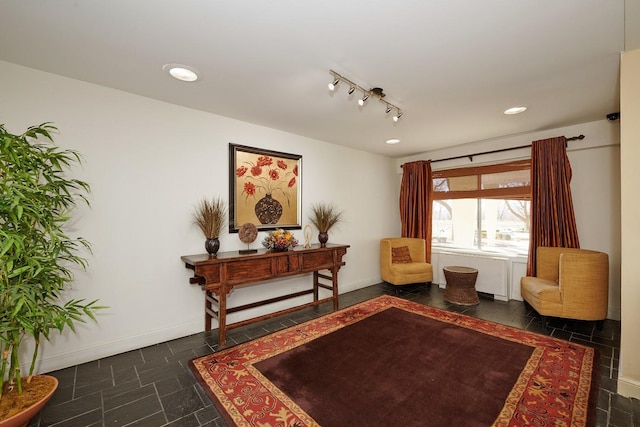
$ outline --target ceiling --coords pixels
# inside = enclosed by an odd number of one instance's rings
[[[0,59],[5,61],[320,140],[393,157],[400,157],[453,145],[604,119],[606,114],[619,111],[619,64],[624,45],[624,2],[620,0],[437,0],[327,0],[321,1],[275,0],[206,1],[110,0],[79,1],[3,0],[0,15]],[[344,83],[331,93],[326,86],[333,80],[328,70],[334,70],[363,88],[382,87],[388,101],[404,110],[404,116],[395,124],[380,101],[372,98],[362,107],[357,106],[358,92],[348,96]],[[182,63],[199,70],[201,79],[191,84],[175,80],[162,70],[166,63]],[[507,117],[502,111],[511,106],[528,106],[526,113]],[[384,144],[390,137],[402,140],[396,145]]]

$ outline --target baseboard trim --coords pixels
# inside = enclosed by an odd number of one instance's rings
[[[631,398],[640,399],[640,381],[633,379],[625,377],[619,377],[617,385],[617,392],[619,395]]]
[[[203,321],[197,321],[174,326],[170,328],[164,328],[133,336],[129,336],[122,339],[101,343],[97,345],[75,348],[69,352],[47,355],[45,350],[39,359],[36,368],[37,373],[46,373],[126,352],[191,335],[203,331]],[[339,287],[341,294],[379,283],[380,280],[373,278]],[[217,328],[217,321],[213,320],[212,328]],[[22,366],[23,372],[27,372],[29,366]],[[232,321],[244,320],[243,316]]]
[[[147,333],[134,336],[130,336],[123,339],[102,343],[98,345],[76,348],[68,352],[55,354],[47,356],[46,351],[41,355],[36,368],[36,372],[41,373],[46,373],[62,369],[84,363],[149,346],[194,334],[203,330],[203,321],[198,321],[175,326],[170,328],[164,328],[152,331]]]

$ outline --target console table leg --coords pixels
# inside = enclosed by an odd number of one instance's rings
[[[211,331],[212,320],[211,322],[212,317],[210,313],[212,311],[211,298],[211,291],[205,291],[205,296],[204,300],[205,304],[205,308],[204,312],[205,316],[204,323],[204,327],[205,331]]]
[[[219,295],[219,313],[218,317],[219,325],[219,345],[223,347],[226,343],[226,337],[227,327],[226,323],[227,305],[227,294],[223,290]]]
[[[314,270],[313,275],[313,289],[314,301],[318,301],[319,297],[319,272]]]
[[[338,269],[334,268],[331,269],[332,276],[333,304],[333,308],[335,312],[339,309],[338,290]]]

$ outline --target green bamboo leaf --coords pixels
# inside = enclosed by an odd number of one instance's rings
[[[3,236],[2,240],[0,243],[0,257],[3,257],[14,245],[14,239],[11,237],[6,236],[8,237]]]
[[[81,163],[81,155],[73,150],[62,150],[54,144],[52,134],[58,130],[50,122],[28,128],[22,135],[12,134],[0,123],[0,227],[0,347],[6,344],[7,356],[0,362],[1,380],[17,381],[20,374],[18,359],[22,337],[31,335],[37,342],[42,338],[49,339],[52,331],[62,331],[67,327],[75,332],[75,324],[89,319],[96,320],[95,311],[101,308],[95,301],[87,303],[81,300],[73,300],[65,303],[60,298],[73,280],[73,273],[78,267],[86,268],[87,260],[81,255],[90,251],[90,244],[83,239],[68,235],[65,229],[78,202],[88,203],[89,183],[68,177],[71,166]],[[39,346],[36,345],[29,374],[33,373]]]
[[[24,304],[24,300],[22,299],[18,299],[15,304],[15,306],[12,313],[12,317],[14,317],[19,313],[22,308]]]

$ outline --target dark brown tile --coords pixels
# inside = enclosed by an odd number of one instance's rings
[[[100,393],[95,393],[84,396],[81,396],[75,399],[55,405],[47,404],[40,414],[41,421],[40,426],[47,426],[51,425],[75,418],[87,413],[93,412],[97,410],[102,411],[102,399]]]
[[[112,410],[105,410],[104,415],[104,423],[105,427],[114,426],[123,426],[151,416],[160,412],[162,412],[163,409],[156,394],[154,394],[132,401],[124,405],[120,406]]]
[[[127,405],[133,402],[139,401],[148,397],[157,397],[156,388],[152,385],[148,385],[143,387],[138,387],[126,392],[108,397],[105,396],[103,400],[103,405],[105,412],[114,410]]]
[[[202,409],[206,406],[200,398],[195,388],[193,386],[188,388],[178,390],[172,393],[161,397],[161,402],[168,420],[173,421],[177,420]],[[194,420],[196,419],[194,415]]]
[[[157,412],[146,417],[133,422],[127,425],[127,427],[142,427],[161,426],[165,426],[167,422],[163,411]]]

